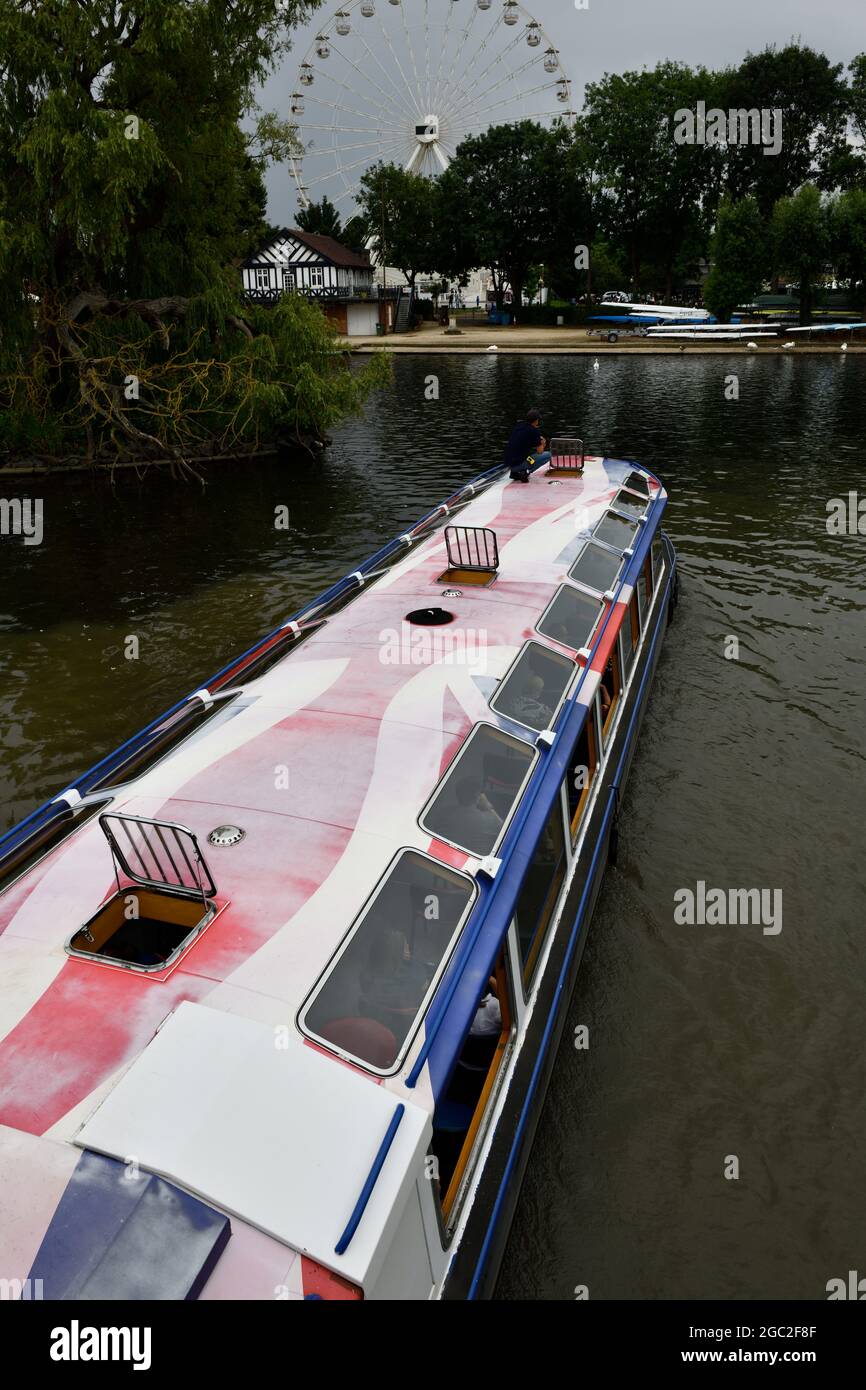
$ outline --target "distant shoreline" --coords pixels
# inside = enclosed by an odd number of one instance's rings
[[[747,342],[654,341],[646,338],[624,339],[612,344],[602,339],[587,339],[585,329],[478,326],[451,336],[437,325],[408,333],[383,337],[341,339],[341,346],[353,354],[365,355],[385,349],[395,355],[485,355],[493,344],[499,353],[512,355],[531,354],[600,356],[607,355],[700,356],[715,355],[777,356],[800,355],[841,355],[841,343],[848,341],[847,354],[866,354],[866,330],[860,330],[861,336],[847,338],[841,333],[826,341],[797,341],[793,349],[784,348],[785,335],[773,340],[763,339],[750,349]]]

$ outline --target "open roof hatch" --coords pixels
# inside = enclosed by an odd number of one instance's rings
[[[116,812],[100,814],[99,821],[110,847],[119,888],[118,866],[128,878],[141,886],[172,891],[182,896],[208,897],[216,894],[216,885],[193,832],[178,823],[155,820]],[[131,856],[137,860],[141,870],[132,867]],[[121,831],[126,844],[120,840]]]
[[[550,442],[551,461],[548,472],[556,473],[582,474],[585,466],[585,449],[583,440],[575,437],[553,437]]]
[[[67,942],[68,953],[143,971],[162,971],[173,964],[217,913],[213,901],[218,889],[193,832],[180,824],[119,813],[103,813],[98,819],[111,851],[117,890]]]
[[[461,583],[474,586],[487,586],[494,578],[499,566],[498,542],[494,531],[484,528],[452,526],[445,529],[445,537],[449,568],[437,579],[439,583]]]

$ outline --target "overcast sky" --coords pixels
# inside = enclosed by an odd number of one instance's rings
[[[547,30],[572,81],[577,109],[581,106],[584,85],[606,73],[651,66],[666,58],[714,68],[737,63],[750,51],[758,51],[771,42],[781,46],[793,38],[827,54],[832,61],[847,63],[858,53],[866,50],[866,0],[589,0],[589,9],[576,10],[571,0],[530,0],[524,5]],[[294,87],[297,66],[321,26],[339,7],[339,0],[325,0],[313,25],[298,31],[288,63],[268,81],[259,98],[263,106],[287,116],[287,99]],[[269,216],[272,222],[291,225],[297,205],[290,171],[283,167],[268,170]],[[407,9],[421,5],[422,0],[402,0]],[[468,9],[475,0],[455,0]],[[451,0],[431,0],[431,4],[448,5]]]

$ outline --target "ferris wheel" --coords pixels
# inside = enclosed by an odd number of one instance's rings
[[[299,69],[289,108],[303,153],[289,160],[301,207],[328,196],[345,217],[350,215],[363,173],[376,162],[394,163],[432,178],[447,168],[462,140],[496,125],[531,118],[547,125],[574,122],[571,86],[557,49],[541,25],[518,0],[348,0],[319,30]]]

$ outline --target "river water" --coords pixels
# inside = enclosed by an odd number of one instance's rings
[[[827,534],[827,502],[863,487],[866,360],[839,356],[711,357],[589,357],[497,356],[397,359],[394,385],[338,431],[324,468],[218,466],[204,491],[162,479],[37,482],[29,491],[43,500],[44,540],[38,547],[0,537],[0,827],[11,825],[473,474],[497,459],[508,424],[529,404],[542,408],[549,431],[581,434],[591,452],[638,459],[663,476],[671,495],[666,523],[681,556],[681,601],[667,639],[622,810],[619,866],[608,869],[500,1281],[499,1296],[507,1299],[629,1298],[824,1298],[827,1280],[866,1269],[866,1097],[863,797],[866,697],[864,536]],[[782,929],[773,935],[755,926],[676,925],[673,894],[701,881],[709,887],[782,890]],[[570,1045],[579,1024],[589,1027],[588,1050]],[[290,529],[274,528],[275,507],[289,507]],[[739,399],[726,399],[726,377],[739,377]],[[124,658],[129,636],[139,639],[139,660]]]

